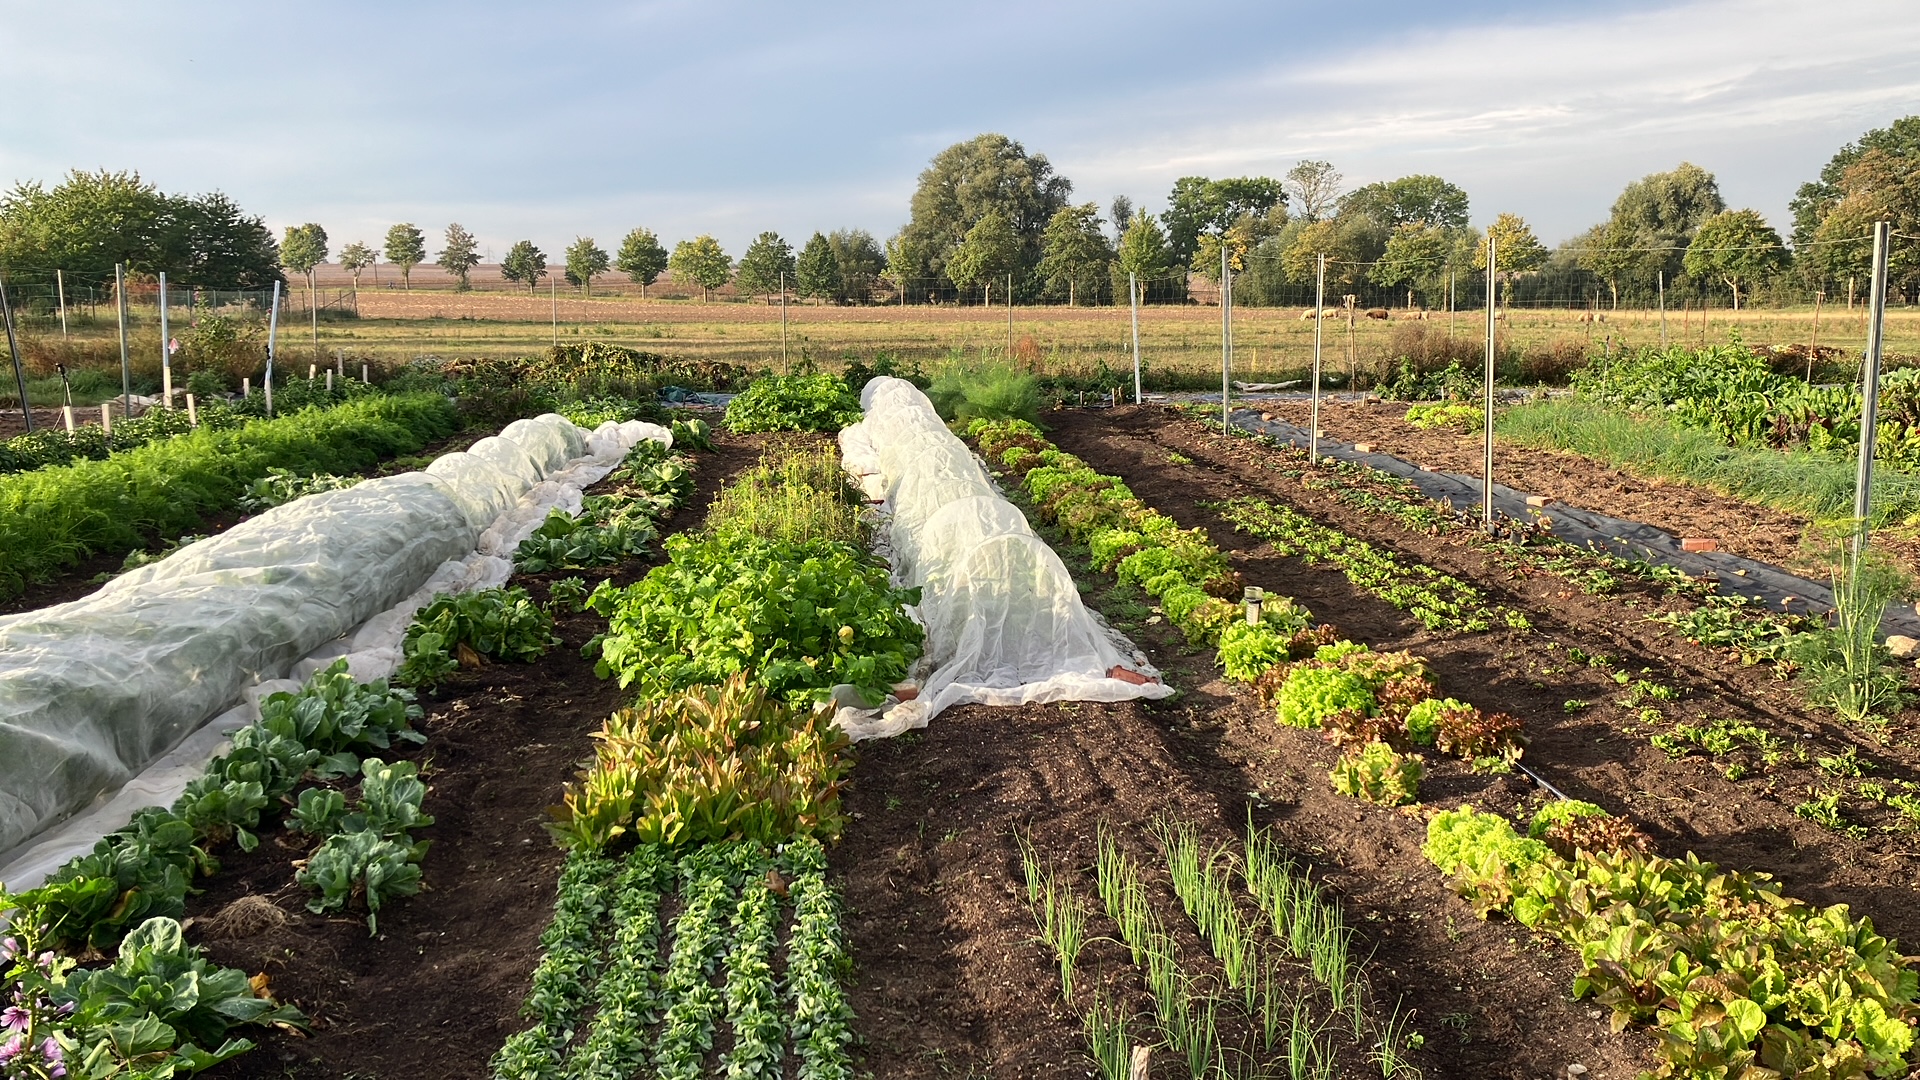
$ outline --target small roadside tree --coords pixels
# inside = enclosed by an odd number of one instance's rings
[[[410,273],[412,268],[427,259],[423,232],[410,223],[402,223],[391,226],[385,237],[385,251],[388,259],[400,268],[404,289],[410,292]]]
[[[1112,274],[1116,294],[1126,286],[1128,274],[1132,274],[1140,289],[1143,301],[1150,282],[1168,275],[1172,267],[1172,256],[1167,237],[1158,220],[1142,209],[1135,212],[1123,232],[1113,265]]]
[[[1734,309],[1739,310],[1742,284],[1752,285],[1785,269],[1788,264],[1787,252],[1779,235],[1756,210],[1742,209],[1721,212],[1702,223],[1685,255],[1684,268],[1694,278],[1716,277],[1730,286]]]
[[[962,242],[953,251],[946,267],[948,275],[961,291],[969,291],[977,284],[983,288],[983,304],[990,303],[993,281],[1014,269],[1019,249],[1019,240],[1005,216],[997,208],[990,210],[968,230]]]
[[[1545,264],[1548,254],[1524,219],[1515,214],[1501,213],[1488,228],[1486,237],[1495,243],[1496,272],[1501,282],[1505,283],[1508,304],[1512,299],[1511,281],[1515,275],[1536,270]],[[1485,270],[1488,265],[1488,243],[1484,240],[1477,248],[1473,264],[1476,269]]]
[[[457,279],[456,290],[464,292],[471,289],[469,277],[472,269],[480,260],[476,239],[458,223],[450,223],[445,230],[445,245],[437,261],[438,265]]]
[[[795,268],[797,294],[804,298],[824,299],[838,296],[842,287],[838,260],[826,236],[816,231],[798,255]]]
[[[501,262],[501,276],[508,280],[525,284],[531,293],[540,278],[547,276],[547,256],[527,239],[515,242]]]
[[[313,223],[287,227],[281,246],[282,265],[306,278],[309,294],[309,306],[313,306],[315,290],[315,269],[328,255],[328,238],[323,226]]]
[[[710,300],[711,290],[726,283],[732,272],[731,262],[715,238],[704,234],[691,240],[679,241],[669,258],[669,271],[675,279],[684,283],[697,285],[703,290],[703,299]]]
[[[888,269],[888,257],[871,233],[860,229],[838,229],[827,235],[827,242],[837,262],[839,285],[836,295],[842,300],[869,301],[875,281]]]
[[[628,275],[630,280],[640,285],[642,299],[646,299],[646,290],[668,266],[668,253],[651,230],[642,227],[633,229],[625,237],[615,257],[615,268]]]
[[[593,238],[577,237],[574,243],[566,249],[564,276],[569,283],[582,289],[584,295],[590,295],[591,282],[594,277],[606,273],[610,266],[609,255],[597,246]]]
[[[767,231],[758,235],[741,257],[735,276],[736,288],[742,293],[750,295],[758,294],[770,296],[781,287],[783,279],[791,282],[795,273],[795,259],[790,245],[775,232]]]
[[[1286,173],[1285,189],[1299,204],[1300,216],[1310,223],[1324,220],[1337,206],[1344,177],[1330,162],[1317,160],[1302,160]]]
[[[346,245],[340,253],[342,266],[351,276],[356,304],[357,304],[357,290],[361,275],[366,269],[374,265],[378,257],[379,252],[358,241]]]
[[[1437,287],[1452,247],[1452,237],[1448,230],[1416,221],[1399,225],[1389,239],[1381,259],[1374,265],[1370,276],[1375,282],[1390,287],[1405,286],[1411,291],[1430,293]]]
[[[1044,231],[1040,269],[1050,293],[1057,295],[1064,292],[1071,307],[1079,296],[1107,276],[1107,266],[1114,256],[1104,236],[1096,204],[1089,202],[1082,205],[1066,207],[1055,213]]]

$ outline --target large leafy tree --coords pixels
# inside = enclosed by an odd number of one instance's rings
[[[1817,179],[1803,184],[1790,204],[1793,219],[1793,242],[1797,251],[1814,242],[1822,224],[1846,196],[1860,194],[1863,175],[1857,176],[1852,184],[1847,183],[1847,173],[1870,152],[1875,151],[1904,162],[1908,170],[1920,169],[1920,115],[1901,118],[1886,128],[1869,130],[1860,139],[1841,148],[1822,169]]]
[[[1389,229],[1416,223],[1448,229],[1463,229],[1468,223],[1469,203],[1466,191],[1437,176],[1429,175],[1410,175],[1399,179],[1366,185],[1347,194],[1340,201],[1340,214],[1364,214]]]
[[[340,253],[342,266],[351,276],[357,303],[357,290],[361,275],[366,269],[375,265],[379,252],[363,243],[357,241],[348,244]]]
[[[1739,309],[1742,284],[1752,285],[1784,269],[1788,265],[1787,253],[1779,235],[1758,212],[1748,209],[1723,212],[1706,220],[1697,231],[1685,255],[1685,271],[1694,278],[1717,278],[1727,284],[1732,292],[1734,309]]]
[[[458,223],[451,223],[446,227],[443,250],[437,260],[437,265],[456,278],[458,291],[467,291],[470,287],[470,272],[480,261],[476,238]]]
[[[323,227],[314,222],[287,227],[281,245],[281,261],[285,267],[306,278],[309,294],[309,305],[313,305],[315,290],[315,269],[328,255],[328,237]]]
[[[1635,247],[1636,237],[1630,225],[1619,219],[1610,219],[1575,238],[1563,251],[1570,247],[1573,265],[1588,271],[1608,283],[1613,307],[1617,309],[1622,279],[1631,277],[1644,266],[1647,254]]]
[[[651,230],[642,227],[631,230],[623,240],[615,256],[614,267],[627,275],[631,281],[640,285],[642,298],[646,297],[646,290],[668,267],[668,253]]]
[[[386,235],[384,248],[388,259],[399,267],[403,280],[403,288],[410,292],[410,273],[412,268],[427,259],[423,232],[411,223],[400,223],[391,226]]]
[[[760,294],[771,295],[780,289],[783,279],[790,284],[794,280],[796,264],[791,246],[774,231],[764,231],[754,239],[741,257],[735,276],[736,287],[741,293],[749,295]]]
[[[842,288],[838,259],[826,235],[816,231],[802,248],[796,260],[795,279],[797,293],[801,298],[828,299],[837,298]]]
[[[1105,283],[1108,276],[1107,266],[1114,256],[1101,227],[1097,204],[1089,203],[1063,208],[1054,215],[1044,234],[1043,256],[1040,266],[1049,294],[1057,297],[1064,295],[1070,305]]]
[[[610,267],[609,255],[597,245],[592,237],[576,237],[575,242],[566,249],[564,276],[569,283],[582,289],[584,293],[589,291],[593,278],[607,272]]]
[[[1055,213],[1068,204],[1072,182],[1055,174],[1045,155],[1029,155],[1020,143],[990,132],[941,150],[921,175],[912,199],[910,220],[889,248],[889,259],[900,281],[933,281],[943,277],[959,286],[961,281],[949,272],[949,263],[975,227],[992,211],[1015,239],[1012,269],[1024,271],[1037,266],[1042,256],[1044,229]]]
[[[1841,198],[1828,209],[1806,251],[1818,264],[1817,275],[1836,286],[1849,277],[1864,282],[1871,270],[1872,246],[1868,239],[1875,221],[1890,221],[1895,231],[1909,236],[1920,232],[1920,177],[1915,161],[1892,151],[1874,148],[1861,155],[1846,169],[1838,186]],[[1912,243],[1896,237],[1889,253],[1889,283],[1909,297],[1920,284],[1920,253]]]
[[[669,271],[676,280],[686,284],[698,285],[702,290],[704,299],[711,299],[711,290],[725,284],[732,275],[731,261],[715,238],[704,234],[691,240],[679,241],[669,258]]]
[[[1021,246],[1019,237],[1006,217],[996,209],[990,209],[965,235],[948,257],[946,274],[963,293],[979,285],[982,289],[983,304],[991,302],[992,288],[995,281],[1011,273],[1018,267]]]
[[[1280,246],[1279,261],[1287,280],[1301,284],[1315,282],[1318,269],[1318,257],[1323,254],[1327,257],[1327,282],[1331,288],[1352,289],[1367,278],[1369,266],[1382,247],[1381,226],[1367,217],[1353,216],[1301,223],[1274,239]]]
[[[1713,174],[1685,161],[1670,172],[1651,174],[1628,185],[1616,200],[1607,223],[1606,244],[1616,255],[1607,263],[1613,272],[1609,280],[1630,282],[1643,291],[1651,290],[1662,272],[1670,284],[1684,272],[1684,251],[1702,222],[1726,209]]]
[[[1309,223],[1324,220],[1336,208],[1344,179],[1341,173],[1329,162],[1318,160],[1302,160],[1289,170],[1285,179],[1285,188],[1299,208],[1299,215]]]
[[[501,276],[507,280],[526,284],[531,294],[540,278],[547,276],[547,256],[529,240],[522,240],[513,244],[501,262]]]
[[[875,283],[888,267],[887,256],[871,233],[860,229],[840,229],[828,235],[827,240],[837,262],[840,285],[839,298],[863,302],[869,300]]]
[[[0,254],[16,279],[52,281],[54,268],[64,271],[68,282],[95,284],[111,280],[116,262],[145,273],[167,272],[174,280],[212,288],[260,288],[281,279],[279,248],[261,218],[246,216],[232,200],[217,191],[196,197],[167,195],[132,172],[73,172],[51,189],[37,182],[22,183],[0,199]]]
[[[1473,265],[1478,270],[1488,269],[1489,239],[1494,245],[1495,270],[1499,280],[1506,284],[1507,302],[1512,300],[1512,281],[1516,275],[1533,271],[1545,265],[1548,253],[1523,218],[1513,213],[1501,213],[1488,228],[1486,236],[1476,248]]]
[[[1369,273],[1373,281],[1386,286],[1405,286],[1430,297],[1442,288],[1447,264],[1453,248],[1454,230],[1427,224],[1420,220],[1411,220],[1398,225],[1387,242],[1382,256]]]
[[[1265,177],[1248,177],[1218,180],[1193,176],[1178,179],[1169,195],[1167,209],[1162,215],[1175,259],[1182,264],[1195,262],[1205,237],[1211,236],[1217,241],[1244,219],[1250,217],[1265,218],[1278,207],[1283,221],[1288,196],[1281,181]],[[1217,277],[1218,249],[1216,243],[1211,261]]]

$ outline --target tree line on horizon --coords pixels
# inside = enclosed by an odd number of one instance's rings
[[[1485,271],[1490,236],[1503,290],[1591,289],[1611,303],[1648,300],[1656,289],[1721,292],[1740,304],[1767,287],[1850,292],[1868,273],[1870,246],[1860,240],[1876,220],[1891,220],[1906,235],[1920,234],[1920,116],[1909,116],[1846,145],[1792,199],[1792,233],[1784,239],[1756,210],[1728,208],[1711,173],[1690,163],[1628,183],[1603,220],[1550,251],[1518,214],[1500,213],[1484,231],[1469,226],[1469,195],[1442,177],[1421,174],[1348,188],[1329,161],[1303,160],[1281,177],[1179,178],[1156,217],[1119,195],[1106,206],[1072,202],[1073,183],[1016,141],[991,132],[947,147],[920,173],[905,226],[883,245],[864,229],[816,232],[797,250],[775,231],[761,232],[736,261],[708,233],[665,247],[652,229],[634,228],[610,254],[591,237],[579,237],[563,251],[559,274],[578,289],[615,270],[645,290],[665,275],[704,294],[730,283],[744,295],[782,292],[822,302],[865,302],[884,284],[895,298],[990,303],[1013,297],[1028,302],[1125,303],[1129,280],[1141,283],[1143,300],[1184,301],[1193,273],[1217,283],[1227,267],[1239,302],[1277,305],[1316,281],[1323,259],[1330,298],[1369,287],[1405,297],[1407,305],[1439,306],[1462,275]],[[288,227],[279,241],[223,194],[167,195],[132,172],[75,171],[57,186],[25,181],[0,198],[0,263],[15,280],[51,279],[55,266],[80,286],[111,280],[115,263],[205,288],[259,289],[297,274],[313,289],[315,268],[331,255],[326,230],[316,222]],[[338,251],[339,262],[355,281],[382,258],[399,268],[404,286],[429,254],[426,234],[412,223],[398,223],[375,246],[357,240]],[[465,288],[481,256],[473,234],[452,222],[433,261]],[[519,240],[500,260],[501,275],[532,290],[550,274],[548,255],[530,240]],[[1890,283],[1909,303],[1920,299],[1920,245],[1905,243],[1893,253]]]

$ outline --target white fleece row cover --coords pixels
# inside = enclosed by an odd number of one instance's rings
[[[890,736],[922,726],[944,709],[963,702],[1009,705],[1066,700],[1112,701],[1167,697],[1173,689],[1160,682],[1135,683],[1107,675],[1116,667],[1155,677],[1144,656],[1087,609],[1064,563],[1004,497],[968,447],[945,427],[927,397],[908,381],[883,377],[870,381],[861,393],[865,419],[840,433],[843,464],[872,498],[884,501],[894,583],[923,589],[916,615],[927,631],[923,684],[917,697],[869,712],[841,709],[838,720],[854,739]]]
[[[513,543],[537,525],[550,503],[578,510],[580,484],[603,476],[640,437],[671,438],[656,425],[608,424],[590,434],[557,414],[515,422],[469,449],[437,458],[427,469],[300,498],[116,579],[81,600],[0,619],[0,851],[8,851],[105,793],[115,791],[253,688],[290,676],[309,654],[356,652],[355,675],[368,679],[391,670],[407,619],[431,594],[503,581]],[[360,636],[380,641],[337,641],[384,611]],[[367,645],[384,654],[363,665]],[[190,755],[203,761],[211,746]]]

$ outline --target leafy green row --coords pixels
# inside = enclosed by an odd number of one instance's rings
[[[561,640],[553,631],[553,614],[532,601],[524,587],[496,588],[440,596],[423,608],[410,623],[402,642],[402,661],[394,680],[415,687],[433,687],[476,657],[531,664]]]
[[[593,1020],[585,1040],[569,1063],[569,1074],[584,1080],[625,1080],[643,1071],[651,1044],[646,1034],[660,1018],[663,975],[661,970],[662,890],[669,884],[674,866],[672,859],[658,846],[642,845],[627,856],[615,885],[612,937],[603,974],[595,988]]]
[[[826,878],[825,848],[814,838],[800,838],[786,848],[783,855],[794,912],[786,960],[786,997],[792,1012],[787,1026],[800,1063],[798,1080],[848,1080],[853,1075],[850,1054],[852,1010],[840,980],[852,967],[841,924],[838,898]]]
[[[607,916],[613,905],[614,861],[599,855],[577,851],[570,853],[560,875],[554,915],[541,937],[543,955],[533,974],[531,987],[521,1012],[534,1021],[533,1026],[509,1037],[490,1062],[496,1080],[551,1080],[560,1076],[565,1056],[603,966],[603,943]]]
[[[712,1047],[716,1022],[725,1006],[722,990],[713,984],[713,974],[726,940],[725,912],[732,906],[740,885],[749,874],[766,869],[763,849],[749,844],[702,845],[680,859],[681,895],[684,907],[675,923],[673,949],[662,986],[665,1014],[652,1059],[657,1075],[665,1080],[701,1080],[705,1055]]]
[[[1840,1078],[1905,1075],[1920,1010],[1920,971],[1864,918],[1854,919],[1844,904],[1818,909],[1785,895],[1766,875],[1722,870],[1693,856],[1674,861],[1642,853],[1645,846],[1626,843],[1633,830],[1617,828],[1593,843],[1555,846],[1539,838],[1578,821],[1607,821],[1597,810],[1561,805],[1522,838],[1504,818],[1465,807],[1432,819],[1424,853],[1483,914],[1499,911],[1576,949],[1582,967],[1573,992],[1613,1009],[1615,1029],[1636,1022],[1653,1022],[1659,1037],[1660,1077],[1768,1075]]]
[[[0,477],[0,596],[12,596],[91,556],[125,553],[157,537],[176,536],[197,526],[205,515],[234,507],[249,485],[275,468],[341,473],[360,472],[387,457],[413,452],[456,429],[456,416],[447,399],[434,395],[373,396],[325,411],[309,411],[228,430],[203,429],[95,460]]]
[[[1517,612],[1492,607],[1480,589],[1422,563],[1411,562],[1357,538],[1316,523],[1289,507],[1243,496],[1213,507],[1239,531],[1267,541],[1279,554],[1299,556],[1314,564],[1337,567],[1355,586],[1414,616],[1426,629],[1471,632],[1492,628],[1497,618],[1512,627],[1524,629],[1528,622]]]
[[[514,551],[515,570],[532,573],[610,565],[644,554],[649,543],[657,536],[656,521],[683,503],[695,488],[689,460],[680,456],[669,457],[664,444],[644,439],[630,452],[620,468],[606,478],[613,491],[586,497],[580,514],[572,515],[557,509]]]
[[[182,917],[191,877],[214,872],[219,864],[207,849],[229,841],[252,851],[264,812],[280,805],[302,781],[355,775],[361,768],[358,751],[388,748],[395,739],[419,742],[425,738],[410,725],[421,714],[408,691],[354,681],[343,660],[312,678],[297,694],[276,693],[262,703],[262,720],[234,733],[230,752],[213,760],[205,774],[191,782],[170,810],[156,807],[139,811],[128,825],[98,841],[92,852],[61,867],[41,886],[15,898],[33,921],[47,926],[48,940],[65,949],[111,948],[130,927],[153,916]]]
[[[729,430],[741,434],[774,431],[801,431],[834,432],[861,420],[863,414],[858,399],[845,381],[829,372],[810,375],[766,376],[756,380],[728,403],[724,420]]]
[[[608,631],[589,646],[601,652],[595,670],[651,697],[692,686],[720,684],[738,672],[794,703],[823,703],[837,684],[852,684],[870,701],[880,701],[919,655],[924,633],[902,610],[918,601],[918,591],[892,588],[885,566],[865,550],[843,541],[783,542],[746,535],[699,536],[680,534],[665,541],[669,561],[626,590],[603,583],[589,604],[609,620]]]

